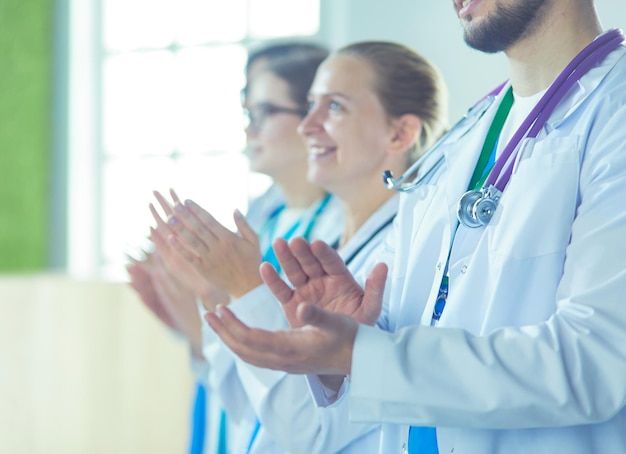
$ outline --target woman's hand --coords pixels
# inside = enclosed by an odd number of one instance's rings
[[[206,280],[186,259],[182,257],[174,247],[170,244],[169,238],[175,234],[167,222],[162,218],[154,205],[150,204],[150,210],[156,223],[156,227],[150,229],[150,239],[154,244],[160,258],[170,274],[171,274],[181,283],[191,290],[206,303],[210,306],[209,301],[216,299],[214,305],[227,302],[227,299],[221,297],[216,297],[217,293],[222,293],[220,289]],[[165,215],[170,219],[173,215],[173,209],[174,203],[180,203],[180,199],[172,189],[170,192],[173,203],[170,202],[162,195],[155,190],[154,194]]]
[[[137,293],[140,299],[149,310],[164,324],[169,328],[177,332],[181,333],[182,331],[166,309],[160,296],[156,290],[152,280],[152,270],[153,266],[150,254],[145,253],[145,257],[141,260],[127,255],[128,261],[126,267],[130,280],[130,285]]]
[[[175,249],[203,278],[226,291],[231,297],[238,298],[263,283],[259,273],[259,266],[262,260],[258,237],[239,211],[235,212],[234,218],[239,232],[234,233],[223,226],[210,214],[192,201],[187,201],[183,204],[175,204],[173,216],[169,220],[169,227],[173,233],[169,237],[169,242]]]

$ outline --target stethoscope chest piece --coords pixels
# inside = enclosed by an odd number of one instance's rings
[[[469,228],[476,228],[487,225],[492,218],[497,208],[501,193],[498,189],[493,186],[489,186],[480,190],[471,190],[466,192],[460,199],[457,206],[457,217],[460,223]]]
[[[482,192],[478,190],[470,190],[463,194],[458,203],[457,208],[457,217],[460,223],[471,228],[477,228],[482,224],[473,216],[473,210],[475,203],[482,199]]]

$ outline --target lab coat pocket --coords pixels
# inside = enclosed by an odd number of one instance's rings
[[[569,243],[571,231],[571,224],[575,215],[578,198],[578,187],[581,157],[580,142],[579,137],[570,135],[540,140],[528,139],[523,142],[510,181],[503,194],[495,218],[487,229],[490,236],[490,249],[497,253],[523,259],[554,253],[565,249]]]

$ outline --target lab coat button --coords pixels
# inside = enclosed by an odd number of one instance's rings
[[[461,270],[460,270],[462,274],[465,274],[467,271],[468,266],[465,263],[461,268]]]
[[[407,451],[407,445],[408,444],[404,443],[402,445],[402,452],[406,453]]]
[[[440,261],[438,264],[437,262],[436,268],[437,266],[437,270],[441,270],[442,266],[442,264]]]

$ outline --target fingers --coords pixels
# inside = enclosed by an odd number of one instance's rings
[[[205,222],[205,219],[201,219],[194,215],[192,211],[184,205],[178,204],[174,207],[174,215],[168,220],[169,224],[173,231],[179,234],[182,232],[189,232],[189,233],[204,239],[209,243],[216,241],[218,239],[210,222]],[[219,224],[217,221],[213,220],[215,224]]]
[[[156,229],[150,226],[150,234],[149,238],[155,245],[157,249],[162,251],[169,249],[169,245],[167,239]]]
[[[286,240],[279,238],[274,241],[272,246],[275,254],[281,266],[282,270],[292,284],[296,287],[304,285],[308,281],[309,277],[303,268],[301,263],[301,259],[306,260],[307,251],[309,247],[308,243],[303,238],[295,238],[288,244]],[[294,245],[299,251],[300,257],[298,258],[294,253]],[[308,254],[312,259],[312,254]]]
[[[182,204],[182,203],[176,192],[175,193],[174,189],[170,189],[170,195],[175,205],[178,204]]]
[[[347,375],[351,373],[352,353],[358,327],[357,321],[347,315],[326,311],[316,306],[302,303],[298,308],[297,313],[302,323],[314,327],[323,332],[324,342],[315,344],[316,356],[321,362],[315,365],[315,373],[322,374],[332,374]]]
[[[334,276],[350,273],[344,261],[332,247],[323,241],[318,240],[311,243],[311,252],[315,257],[317,262],[322,269],[322,273]]]
[[[373,326],[380,316],[388,268],[384,263],[378,263],[372,270],[365,283],[363,301],[357,319],[359,322]]]
[[[149,208],[152,215],[156,222],[156,229],[151,229],[151,238],[153,233],[153,232],[157,232],[163,240],[167,238],[172,232],[172,231],[167,222],[161,217],[156,208],[151,202]]]
[[[224,306],[220,306],[216,313],[206,313],[205,318],[210,326],[228,347],[244,361],[260,367],[281,370],[291,373],[338,374],[345,374],[350,372],[352,348],[358,326],[357,322],[346,316],[330,313],[331,320],[325,319],[329,314],[320,314],[314,308],[310,318],[325,329],[316,329],[312,326],[299,329],[290,329],[273,332],[250,328],[237,319],[233,313]],[[304,312],[308,311],[303,307]]]
[[[141,260],[134,257],[128,253],[126,253],[124,254],[129,265],[131,264],[135,264],[140,263]],[[127,266],[128,268],[128,265]]]
[[[226,228],[219,222],[208,212],[191,200],[187,200],[182,204],[175,205],[176,216],[180,215],[182,222],[187,224],[189,228],[193,228],[199,232],[205,231],[216,237],[224,235],[235,235],[230,230]]]
[[[160,225],[166,224],[152,203],[150,203],[149,206],[150,211],[153,217],[157,224],[157,227],[162,226]]]
[[[317,240],[310,244],[302,238],[294,238],[288,244],[283,240],[276,240],[274,243],[274,251],[280,263],[285,274],[291,283],[296,287],[306,284],[309,279],[321,277],[325,275],[337,275],[344,274],[349,272],[342,259],[329,245],[322,241]]]
[[[233,217],[238,230],[242,237],[259,248],[259,241],[258,236],[256,233],[248,223],[243,215],[239,210],[235,210]]]
[[[240,321],[237,318],[227,307],[219,306],[217,312],[212,313],[208,311],[205,315],[205,319],[211,327],[227,346],[238,356],[243,360],[254,365],[270,368],[276,368],[276,360],[272,358],[271,349],[265,347],[271,345],[271,333],[263,330],[252,330]]]
[[[186,231],[182,231],[172,235],[168,239],[168,244],[172,246],[174,254],[176,254],[186,262],[190,264],[197,269],[201,269],[203,262],[201,258],[204,254],[209,254],[207,247],[196,237],[191,235]],[[169,259],[172,260],[176,260],[175,255]]]
[[[261,277],[269,289],[282,304],[288,303],[294,292],[282,279],[277,272],[273,265],[267,262],[261,264],[259,269]]]
[[[191,252],[199,256],[205,256],[221,242],[225,240],[225,237],[219,237],[225,232],[232,236],[236,236],[231,232],[222,226],[207,212],[189,200],[189,205],[177,204],[174,208],[174,216],[170,217],[169,221],[169,225],[172,231],[176,236],[176,243]],[[174,245],[174,240],[169,242]]]
[[[169,217],[173,215],[172,207],[168,201],[166,200],[164,196],[157,191],[153,191],[153,194],[166,215],[166,217]]]
[[[310,244],[302,237],[292,239],[289,243],[289,246],[294,257],[298,260],[301,270],[309,279],[320,277],[326,274],[321,263],[319,261],[312,248],[312,243]]]
[[[196,230],[188,228],[187,226],[179,222],[179,216],[171,217],[168,221],[172,231],[172,233],[167,239],[170,245],[174,246],[177,252],[179,252],[183,257],[187,258],[191,256],[202,256],[210,253],[212,240],[209,236],[209,241],[204,241],[204,238],[199,235]]]
[[[345,319],[350,317],[338,313],[327,311],[317,306],[311,304],[303,303],[298,306],[297,313],[298,318],[303,324],[317,327],[325,331],[334,332],[341,332],[345,325]]]

